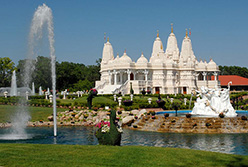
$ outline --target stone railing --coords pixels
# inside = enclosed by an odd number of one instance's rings
[[[126,83],[130,82],[128,80],[118,88],[116,88],[113,92],[113,94],[116,94],[122,91],[123,90],[127,90],[126,87],[128,84]],[[127,92],[122,92],[125,94],[127,94]]]
[[[104,84],[99,85],[96,87],[94,88],[97,90],[103,89],[106,84],[106,82],[102,83]],[[98,81],[97,80],[97,82],[98,82]]]

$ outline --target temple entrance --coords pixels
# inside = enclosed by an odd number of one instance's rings
[[[134,80],[134,74],[132,72],[130,75],[130,80]]]
[[[159,87],[155,87],[155,92],[156,94],[160,94],[160,88]]]
[[[183,87],[183,94],[187,94],[187,88],[185,87]]]

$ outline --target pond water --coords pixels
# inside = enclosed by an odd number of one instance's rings
[[[121,146],[135,145],[146,146],[164,147],[185,148],[190,149],[210,151],[234,154],[244,155],[248,155],[248,134],[194,134],[172,133],[146,132],[127,129],[124,129],[122,136]],[[8,128],[0,129],[0,143],[25,143],[48,144],[59,144],[82,145],[97,145],[98,141],[94,135],[94,127],[74,126],[64,126],[62,127],[58,127],[58,135],[55,139],[53,136],[53,127],[28,127],[27,132],[29,135],[29,139],[23,140],[11,140],[3,139],[5,135],[9,130]]]

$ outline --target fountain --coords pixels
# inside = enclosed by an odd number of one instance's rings
[[[16,74],[14,69],[12,76],[11,85],[10,96],[17,96],[17,89],[16,78]]]
[[[56,80],[55,65],[56,61],[54,43],[53,21],[53,19],[52,11],[49,7],[44,4],[43,5],[38,7],[38,8],[35,12],[33,17],[30,31],[29,46],[30,58],[32,58],[35,54],[35,47],[36,47],[39,40],[43,38],[43,31],[45,27],[46,26],[48,33],[49,47],[50,51],[51,63],[52,79],[53,99],[53,114],[56,118]],[[31,60],[26,62],[26,67],[27,67],[25,71],[26,73],[25,82],[26,84],[30,83],[30,75],[34,68],[34,65],[31,63],[34,62],[30,59]],[[55,118],[54,121],[54,136],[57,136],[57,122]]]
[[[22,81],[26,88],[29,86],[31,79],[31,75],[35,68],[33,58],[37,55],[35,52],[38,46],[39,40],[42,39],[42,36],[45,25],[46,26],[48,33],[49,47],[50,51],[51,63],[52,78],[53,98],[53,115],[56,116],[56,97],[55,84],[56,86],[55,61],[54,37],[53,28],[53,18],[51,9],[44,4],[38,7],[34,14],[30,30],[29,39],[29,53],[25,63],[24,76]],[[20,95],[24,96],[19,101],[22,105],[18,106],[18,111],[16,111],[14,116],[11,121],[12,126],[10,134],[6,134],[0,139],[10,139],[8,140],[25,139],[32,137],[26,133],[26,127],[27,123],[30,118],[29,111],[28,113],[28,108],[26,105],[28,98],[29,93],[34,94],[34,84],[32,84],[32,91],[26,91]],[[14,70],[12,79],[13,89],[16,88],[16,84],[14,84],[16,81],[15,76],[15,72]],[[57,130],[56,119],[54,119],[54,136],[57,136]],[[17,95],[16,90],[14,90],[12,95]]]
[[[32,82],[32,95],[35,95],[35,89],[34,82]]]
[[[43,94],[41,85],[39,88],[39,95],[41,96]]]
[[[227,117],[236,117],[237,115],[236,111],[235,111],[230,102],[230,95],[229,97],[230,86],[231,82],[228,83],[228,88],[226,89],[227,88],[218,89],[220,88],[210,89],[208,88],[203,86],[199,91],[197,90],[196,89],[196,93],[198,93],[197,97],[198,97],[196,101],[193,109],[191,113],[192,115],[205,116],[209,116],[216,117],[220,115],[218,114],[223,114]]]

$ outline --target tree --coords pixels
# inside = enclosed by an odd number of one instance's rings
[[[85,65],[83,64],[68,62],[60,62],[62,63],[57,63],[56,66],[57,84],[57,89],[62,90],[67,89],[74,86],[72,85],[76,83],[80,80],[84,80],[85,78],[86,73],[85,69]]]
[[[89,80],[85,79],[86,80],[80,80],[76,83],[75,83],[73,87],[75,91],[88,90],[90,90],[93,86],[91,82]]]
[[[0,87],[9,87],[11,86],[11,82],[12,72],[16,69],[14,65],[15,65],[10,58],[6,57],[2,57],[4,58],[0,58]]]
[[[33,75],[33,79],[32,80],[35,84],[36,89],[37,91],[40,86],[45,89],[48,88],[52,89],[52,84],[51,67],[51,58],[49,57],[38,56],[35,63],[35,67]]]
[[[244,67],[232,66],[219,66],[220,74],[221,75],[236,75],[241,76],[247,78],[248,78],[248,69]]]
[[[31,87],[31,82],[34,82],[36,91],[37,91],[40,86],[43,88],[50,88],[52,87],[51,70],[51,62],[50,58],[41,56],[39,56],[35,59],[37,60],[26,60],[28,59],[23,60],[19,60],[17,68],[18,68],[17,79],[17,85],[20,86],[28,86],[24,84],[28,84],[29,87]],[[30,78],[28,81],[28,83],[26,83],[25,74],[25,68],[26,70],[29,69],[28,74]],[[29,62],[29,66],[31,66],[30,68],[27,68],[27,62]]]

